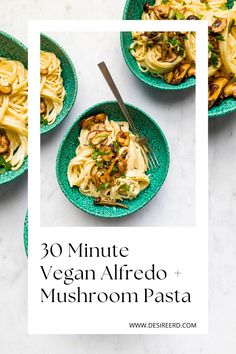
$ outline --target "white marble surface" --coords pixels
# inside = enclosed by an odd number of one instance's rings
[[[235,153],[236,149],[236,114],[210,123],[209,157],[210,191],[209,280],[209,336],[169,336],[165,335],[151,336],[27,336],[27,260],[24,252],[22,240],[22,226],[27,203],[27,192],[26,175],[12,184],[0,187],[0,287],[1,291],[0,300],[0,354],[57,354],[72,353],[101,354],[108,353],[147,354],[151,353],[170,354],[235,354],[236,342],[236,321],[235,317],[236,309],[235,301],[236,283],[235,271],[236,263],[236,243],[235,236],[236,222],[235,218],[236,210],[236,183],[235,179],[236,161]],[[26,19],[31,18],[59,19],[64,18],[72,19],[81,17],[106,19],[107,18],[120,18],[124,1],[120,0],[102,0],[90,1],[93,5],[91,9],[87,9],[89,1],[55,1],[35,0],[27,1],[1,0],[1,28],[17,37],[26,43]],[[51,135],[52,139],[58,139],[59,130]],[[190,92],[188,99],[183,99],[183,104],[192,97]]]

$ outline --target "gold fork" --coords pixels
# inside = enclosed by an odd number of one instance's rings
[[[120,94],[108,69],[105,63],[106,62],[102,62],[98,64],[98,66],[102,73],[113,94],[115,97],[121,109],[131,128],[133,132],[136,135],[138,143],[147,149],[148,155],[149,165],[149,169],[153,169],[159,167],[159,163],[155,154],[147,138],[143,136],[140,136],[138,131],[135,125],[133,120],[130,115]]]

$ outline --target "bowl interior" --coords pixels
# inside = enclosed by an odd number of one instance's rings
[[[26,68],[28,67],[28,57],[27,48],[20,42],[16,39],[10,35],[1,31],[0,32],[0,57],[4,57],[8,59],[17,60],[23,63]],[[20,176],[27,170],[28,166],[28,158],[26,158],[22,166],[16,171],[9,171],[1,175],[0,173],[0,184],[8,183],[9,182]]]
[[[141,72],[138,66],[137,62],[130,52],[129,48],[132,42],[132,37],[130,32],[121,32],[121,46],[123,55],[126,62],[129,68],[134,75],[146,84],[150,86],[164,90],[179,90],[188,88],[194,86],[196,81],[194,77],[189,78],[182,82],[178,85],[171,85],[167,83],[161,78],[154,77],[150,74]],[[143,12],[143,6],[146,0],[128,0],[126,3],[123,14],[123,20],[140,20]],[[155,3],[153,0],[149,2],[151,5]]]
[[[167,175],[169,164],[169,150],[167,142],[163,133],[158,125],[145,113],[139,109],[130,105],[126,105],[131,115],[140,134],[147,137],[159,161],[160,167],[150,174],[150,183],[149,187],[138,195],[137,198],[130,201],[123,201],[128,207],[128,209],[124,209],[120,208],[103,206],[94,206],[93,202],[93,198],[82,195],[76,187],[70,188],[67,176],[67,170],[69,162],[75,155],[75,151],[78,144],[78,137],[80,133],[80,126],[79,121],[93,114],[103,112],[107,114],[110,120],[121,121],[125,119],[117,103],[112,101],[98,104],[85,111],[74,123],[65,135],[58,152],[56,167],[56,171],[59,184],[66,197],[76,206],[88,213],[102,217],[121,217],[132,213],[144,206],[147,202],[151,200],[161,187]]]
[[[60,113],[57,117],[55,122],[50,125],[41,125],[41,133],[45,133],[50,131],[60,124],[66,117],[69,113],[72,108],[76,98],[78,85],[77,76],[76,71],[73,64],[71,60],[67,54],[64,49],[63,49],[53,40],[47,36],[41,33],[41,50],[51,52],[53,52],[61,62],[63,84],[65,88],[66,92],[66,96],[63,105],[63,107]]]

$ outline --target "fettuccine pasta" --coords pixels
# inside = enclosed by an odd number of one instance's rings
[[[27,71],[21,62],[4,58],[0,58],[0,175],[10,170],[16,171],[21,167],[28,152],[28,88]]]
[[[54,53],[42,51],[40,53],[40,80],[41,84],[40,91],[40,96],[41,98],[40,105],[41,123],[45,125],[50,125],[54,123],[59,113],[61,112],[66,93],[65,89],[63,85],[63,80],[61,74],[62,70],[60,65],[60,61]]]
[[[220,103],[224,99],[231,96],[236,98],[236,5],[232,8],[228,10],[226,0],[199,1],[185,0],[187,1],[173,0],[156,0],[155,4],[151,6],[148,2],[144,4],[142,20],[199,20],[206,19],[209,23],[209,45],[208,49],[209,53],[209,108]],[[148,72],[153,75],[163,77],[165,81],[171,84],[178,84],[187,77],[195,75],[195,33],[187,32],[189,33],[170,32],[164,33],[136,32],[132,33],[133,39],[130,49],[132,54],[137,61],[141,71]]]
[[[162,77],[170,84],[179,84],[185,77],[189,77],[195,75],[195,36],[191,33],[167,32],[132,32],[133,42],[130,47],[131,53],[135,58],[141,71],[145,73],[149,73],[153,76]]]
[[[79,144],[76,150],[76,155],[70,162],[68,168],[68,179],[71,187],[75,186],[79,187],[79,191],[86,196],[94,197],[95,204],[125,207],[123,203],[116,202],[125,199],[134,199],[143,190],[149,186],[149,178],[146,172],[148,168],[148,161],[146,151],[137,141],[136,137],[130,132],[128,123],[109,120],[103,112],[94,116],[90,117],[82,121],[82,127],[79,138]]]

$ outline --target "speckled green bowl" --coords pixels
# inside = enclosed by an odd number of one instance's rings
[[[121,46],[123,55],[127,65],[131,71],[136,77],[149,86],[163,90],[180,90],[188,88],[194,86],[196,81],[194,77],[189,78],[182,82],[178,85],[171,85],[165,82],[162,78],[158,78],[154,77],[150,74],[141,72],[138,66],[137,62],[130,52],[129,49],[132,42],[131,32],[121,32],[120,38],[121,40]],[[123,14],[123,20],[140,20],[143,12],[143,6],[146,0],[128,0],[126,3]],[[153,5],[156,1],[152,0],[148,2]]]
[[[208,112],[209,119],[210,118],[217,118],[223,116],[224,116],[233,112],[236,111],[236,99],[232,98],[228,98],[228,99],[223,100],[221,104],[219,106],[215,106],[211,108]]]
[[[28,57],[27,48],[20,42],[15,38],[8,34],[4,32],[0,31],[0,56],[3,57],[10,59],[15,60],[21,61],[27,69],[28,63]],[[20,176],[27,170],[28,166],[28,158],[26,158],[22,166],[16,171],[9,171],[1,175],[0,176],[0,184],[4,184],[14,180],[15,179]]]
[[[142,80],[146,84],[150,86],[158,88],[164,90],[178,90],[188,88],[195,85],[196,81],[194,77],[190,78],[176,86],[177,85],[170,85],[165,82],[161,79],[152,77],[150,74],[146,74],[142,73],[139,69],[136,61],[129,51],[130,44],[132,43],[131,33],[123,32],[121,35],[121,46],[124,58],[128,66],[135,76]],[[143,12],[143,5],[147,0],[127,0],[125,6],[123,14],[123,20],[140,20]],[[235,111],[236,109],[236,100],[232,98],[228,98],[222,102],[219,106],[212,107],[209,111],[209,118],[215,118],[226,115]],[[232,7],[233,2],[228,1],[229,8]],[[155,2],[155,0],[150,0],[149,2],[152,6]]]
[[[131,115],[140,134],[147,137],[159,161],[160,167],[151,173],[150,178],[150,183],[149,187],[140,193],[137,198],[130,201],[124,201],[128,209],[104,206],[95,206],[93,202],[93,198],[85,196],[79,192],[77,187],[70,187],[67,177],[67,169],[70,161],[75,155],[75,151],[78,144],[78,137],[80,133],[80,126],[79,122],[83,119],[92,115],[102,112],[106,113],[111,120],[120,121],[126,120],[116,101],[109,101],[107,102],[99,103],[88,109],[78,118],[67,132],[60,146],[57,157],[56,164],[56,172],[59,184],[66,197],[76,206],[82,210],[90,214],[101,217],[110,218],[122,217],[131,214],[146,205],[158,192],[165,180],[168,171],[170,158],[168,144],[162,131],[155,121],[143,111],[131,105],[126,104],[128,110]]]
[[[62,74],[63,82],[66,92],[66,96],[64,101],[62,110],[58,116],[53,124],[49,125],[41,125],[41,134],[47,133],[52,130],[60,124],[67,116],[71,110],[74,104],[77,95],[78,83],[76,71],[72,62],[65,50],[59,46],[56,42],[49,37],[44,34],[41,34],[41,50],[42,50],[54,53],[61,62]]]
[[[28,257],[28,210],[25,217],[24,226],[24,234],[23,232],[24,245],[26,254]]]

